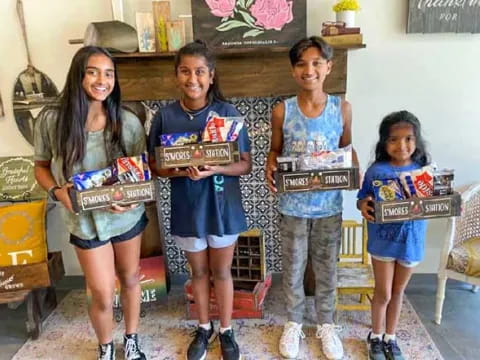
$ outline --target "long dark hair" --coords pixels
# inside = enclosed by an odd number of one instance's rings
[[[420,122],[416,116],[405,110],[394,112],[384,117],[379,127],[379,139],[375,149],[375,162],[379,162],[390,161],[391,159],[386,150],[386,143],[389,137],[392,126],[399,124],[407,124],[412,126],[416,141],[416,149],[411,158],[412,160],[422,166],[424,166],[430,163],[430,157],[426,149],[425,139],[423,139]]]
[[[86,70],[89,58],[93,55],[104,55],[108,57],[114,65],[115,78],[113,92],[102,102],[107,114],[107,119],[105,129],[105,144],[108,158],[112,160],[114,149],[120,147],[125,154],[124,146],[122,142],[121,109],[121,95],[115,63],[110,53],[106,50],[102,48],[93,46],[86,46],[77,51],[72,60],[67,76],[65,85],[60,96],[60,101],[57,124],[56,151],[58,155],[62,160],[62,172],[66,180],[72,175],[73,165],[85,157],[86,140],[86,133],[85,128],[89,107],[89,99],[82,85]]]
[[[175,57],[174,62],[175,73],[177,73],[179,65],[183,56],[191,56],[202,57],[205,59],[208,68],[210,72],[214,71],[213,82],[210,86],[207,93],[208,98],[210,102],[214,100],[221,101],[227,101],[220,89],[218,75],[216,69],[216,59],[214,54],[202,40],[194,40],[196,41],[187,44],[181,48],[180,48]]]

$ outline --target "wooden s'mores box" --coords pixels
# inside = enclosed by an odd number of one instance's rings
[[[141,202],[147,202],[155,200],[155,186],[152,180],[136,183],[120,184],[98,187],[86,190],[77,190],[73,188],[70,188],[70,197],[74,211],[77,213],[82,211],[86,211],[111,207],[113,204],[117,204],[121,206]]]
[[[279,192],[296,192],[307,191],[330,190],[340,189],[347,190],[359,189],[359,169],[352,167],[350,168],[327,169],[321,170],[293,171],[289,172],[276,172],[275,175],[276,186]]]
[[[397,222],[401,221],[459,216],[461,212],[461,194],[455,193],[449,195],[418,198],[411,198],[403,200],[381,201],[374,202],[375,214],[375,222],[380,223]]]
[[[216,165],[224,165],[240,161],[240,156],[237,142],[220,142],[218,143],[200,143],[171,146],[161,146],[156,148],[157,167],[164,169],[169,168],[179,168],[193,166]]]

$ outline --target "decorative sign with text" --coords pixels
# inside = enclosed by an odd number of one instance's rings
[[[306,0],[191,0],[192,10],[193,34],[195,39],[201,39],[214,48],[246,48],[272,46],[284,46],[289,47],[302,38],[306,36]]]
[[[407,33],[439,33],[444,32],[467,33],[480,33],[480,0],[409,0],[409,5]]]
[[[37,183],[34,176],[34,164],[33,157],[0,157],[0,201],[15,201],[34,200],[46,198],[46,193]]]

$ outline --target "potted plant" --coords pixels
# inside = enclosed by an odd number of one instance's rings
[[[336,21],[341,21],[346,23],[346,27],[355,27],[355,12],[359,10],[360,6],[357,0],[339,0],[333,7],[334,12],[335,10],[336,16]]]

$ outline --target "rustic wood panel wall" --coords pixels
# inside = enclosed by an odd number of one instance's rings
[[[264,97],[293,95],[297,90],[297,86],[291,75],[291,68],[288,57],[288,53],[284,51],[269,51],[271,52],[247,53],[236,53],[218,56],[217,69],[222,90],[227,97]],[[122,91],[122,98],[126,101],[153,100],[171,99],[177,97],[173,60],[173,55],[153,54],[145,54],[127,55],[117,55],[118,75]],[[327,78],[325,88],[328,93],[337,94],[344,94],[346,90],[347,68],[347,49],[336,49],[333,61],[334,65],[331,73]]]

